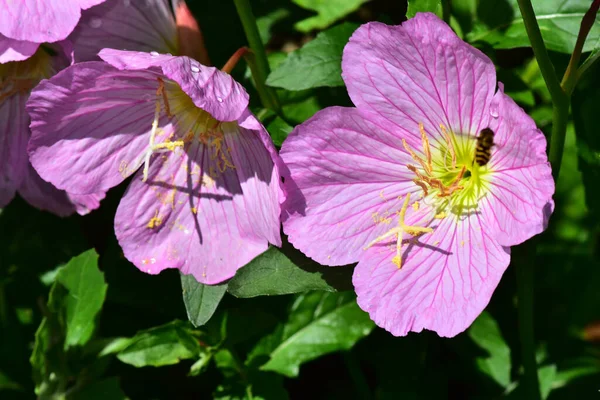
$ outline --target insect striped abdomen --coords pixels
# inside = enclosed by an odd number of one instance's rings
[[[489,128],[484,128],[480,133],[477,139],[476,147],[475,152],[475,162],[480,166],[485,166],[489,161],[491,157],[491,150],[494,145],[494,132]]]

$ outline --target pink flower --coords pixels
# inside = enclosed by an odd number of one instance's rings
[[[510,260],[510,248],[543,231],[553,207],[554,184],[545,151],[546,140],[531,118],[500,90],[496,92],[495,66],[484,54],[460,40],[447,25],[432,14],[418,14],[400,27],[369,22],[354,33],[344,51],[343,76],[355,108],[333,107],[322,111],[295,129],[282,146],[281,156],[289,169],[288,198],[284,206],[284,231],[296,247],[321,264],[335,266],[358,262],[353,278],[359,304],[378,325],[398,336],[428,328],[443,336],[454,336],[467,328],[486,306]],[[485,164],[486,152],[480,150],[477,162],[475,156],[479,133],[488,127],[495,133],[489,162]]]
[[[176,22],[168,0],[128,0],[106,0],[104,3],[83,12],[80,23],[68,38],[74,43],[75,57],[76,62],[98,60],[97,54],[104,48],[111,48],[120,50],[143,51],[147,52],[154,51],[163,54],[169,53],[177,55],[183,55],[178,50],[178,39]]]
[[[105,62],[84,62],[68,68],[48,80],[41,82],[31,95],[27,108],[32,118],[32,138],[29,144],[30,160],[42,177],[61,189],[80,194],[102,192],[135,175],[116,212],[115,233],[126,257],[144,272],[156,274],[167,268],[178,268],[185,274],[192,274],[200,283],[215,284],[232,277],[238,269],[267,249],[269,243],[280,245],[279,221],[281,192],[278,168],[279,159],[266,131],[248,110],[248,94],[230,75],[186,57],[104,49],[99,55]]]
[[[12,199],[17,191],[32,206],[55,213],[60,216],[66,216],[76,211],[80,214],[85,214],[99,206],[99,201],[104,197],[104,193],[76,195],[59,190],[41,179],[29,163],[26,147],[31,134],[29,129],[30,119],[25,109],[25,105],[31,90],[40,80],[51,76],[57,71],[69,65],[70,61],[66,54],[70,53],[69,49],[63,47],[67,44],[63,42],[60,44],[48,45],[51,51],[41,48],[31,57],[23,61],[0,64],[0,121],[6,122],[0,127],[0,208],[6,206]]]
[[[57,42],[66,39],[76,26],[81,16],[81,11],[101,3],[106,0],[0,0],[0,63],[25,60],[35,54],[40,44]]]

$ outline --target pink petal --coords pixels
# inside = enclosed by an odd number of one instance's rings
[[[74,43],[76,60],[79,62],[99,59],[97,55],[102,48],[107,48],[164,53],[177,53],[177,30],[172,12],[168,0],[137,1],[107,0],[106,2],[83,12],[80,22],[69,38]]]
[[[165,55],[104,49],[98,54],[103,60],[121,70],[143,70],[158,66],[164,75],[179,84],[181,88],[192,100],[196,106],[208,112],[211,116],[220,121],[237,121],[247,109],[249,96],[243,87],[228,74],[220,71],[213,67],[207,67],[194,60],[184,56],[180,57]]]
[[[498,118],[492,121],[491,126],[495,133],[495,145],[489,165],[493,173],[490,183],[490,193],[479,203],[491,230],[496,233],[496,240],[505,247],[521,243],[546,229],[549,217],[555,207],[552,198],[555,188],[546,152],[546,139],[530,117],[509,97],[500,91],[493,100],[498,103]]]
[[[75,65],[64,70],[49,80],[42,81],[32,92],[27,107],[32,119],[32,138],[28,146],[31,162],[43,179],[72,194],[89,194],[105,192],[122,181],[138,169],[143,161],[144,153],[149,145],[149,134],[154,116],[156,93],[158,82],[155,74],[145,71],[120,71],[102,62],[89,62]],[[159,125],[167,135],[173,129],[167,118],[162,118]]]
[[[0,100],[0,120],[2,123],[0,126],[0,208],[4,207],[11,201],[14,196],[15,192],[22,181],[26,173],[28,163],[26,149],[29,132],[28,128],[29,118],[25,110],[25,104],[27,100],[27,94],[16,94]],[[0,99],[7,90],[11,90],[13,86],[9,85],[0,92]]]
[[[489,234],[484,222],[478,214],[472,214],[458,224],[454,216],[433,222],[434,232],[420,237],[417,244],[404,246],[404,261],[401,269],[391,262],[395,252],[395,246],[383,245],[374,246],[363,255],[354,272],[353,281],[358,297],[358,305],[369,314],[376,324],[397,336],[404,336],[410,331],[419,332],[423,329],[436,331],[440,336],[451,337],[465,330],[487,305],[502,275],[509,263],[509,248],[500,247]]]
[[[103,193],[87,195],[71,195],[54,187],[49,183],[42,180],[30,164],[27,168],[27,175],[19,187],[19,195],[25,199],[29,204],[39,209],[51,212],[59,216],[67,216],[75,212],[82,216],[99,207],[100,201],[104,198],[105,194]]]
[[[321,111],[293,131],[283,144],[280,155],[292,174],[284,179],[289,198],[284,205],[283,218],[284,230],[292,244],[310,257],[324,265],[342,265],[358,261],[366,244],[392,227],[391,220],[402,205],[404,195],[410,191],[417,191],[418,187],[411,181],[414,177],[405,165],[412,159],[403,149],[396,130],[384,121],[361,113],[356,109],[333,107]]]
[[[13,39],[38,43],[53,42],[65,39],[75,27],[81,15],[81,10],[103,2],[103,0],[0,0],[0,34]]]
[[[489,107],[496,85],[496,76],[494,66],[490,59],[478,50],[459,39],[446,24],[432,13],[418,13],[415,17],[398,26],[390,26],[376,22],[365,24],[357,29],[344,49],[342,66],[344,79],[350,96],[355,105],[364,110],[370,110],[389,120],[395,130],[405,137],[412,135],[420,139],[418,123],[423,123],[426,131],[436,139],[440,130],[439,124],[443,124],[457,133],[475,135],[488,125],[490,117]]]
[[[8,62],[25,60],[35,54],[39,46],[39,43],[25,41],[21,41],[8,38],[0,34],[0,64]]]
[[[119,206],[115,219],[115,232],[126,257],[144,272],[155,274],[167,268],[178,268],[185,274],[192,274],[201,283],[216,284],[232,277],[238,269],[268,248],[268,242],[280,245],[279,228],[279,177],[270,155],[257,132],[239,128],[238,134],[232,124],[226,132],[222,149],[235,167],[219,172],[213,147],[208,148],[199,141],[193,142],[185,152],[179,151],[157,156],[153,159],[147,183],[142,183],[140,173],[134,179]]]

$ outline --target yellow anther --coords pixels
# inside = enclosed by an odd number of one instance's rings
[[[412,207],[414,211],[418,211],[420,207],[420,205],[418,201],[415,201],[412,205]]]
[[[409,205],[410,197],[410,192],[405,196],[405,200],[401,209],[398,213],[398,227],[393,228],[384,234],[376,238],[365,247],[365,250],[371,247],[375,244],[391,237],[396,236],[396,253],[392,260],[393,263],[400,269],[402,265],[402,239],[403,233],[407,233],[413,236],[416,236],[420,234],[433,232],[432,228],[425,227],[411,226],[405,224],[405,216]]]
[[[147,225],[148,228],[152,229],[161,225],[162,223],[162,218],[158,216],[159,212],[159,210],[156,210],[155,213],[154,217],[151,218]]]
[[[153,150],[163,149],[167,149],[173,152],[176,148],[185,146],[184,145],[184,141],[183,140],[179,140],[177,141],[167,141],[157,144],[153,146]]]
[[[442,219],[446,217],[448,215],[443,211],[439,213],[434,216],[435,219]]]

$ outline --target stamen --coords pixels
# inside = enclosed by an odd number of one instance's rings
[[[423,123],[419,123],[419,129],[421,134],[424,152],[427,160],[427,164],[428,168],[426,168],[426,171],[430,174],[431,174],[433,169],[432,164],[432,159],[429,141],[428,140],[426,132],[425,132]]]
[[[428,171],[429,167],[426,162],[422,159],[412,150],[404,138],[402,141],[404,147],[414,160],[419,163],[428,174],[431,174],[431,171]]]
[[[398,227],[393,228],[384,234],[376,238],[365,247],[365,250],[371,247],[375,244],[393,236],[396,235],[396,254],[391,261],[400,269],[402,266],[402,237],[405,232],[413,236],[416,236],[425,233],[433,232],[433,228],[406,225],[404,221],[407,209],[408,209],[410,198],[410,193],[407,193],[402,207],[398,214]]]
[[[456,153],[453,142],[452,141],[445,126],[442,124],[440,124],[440,128],[445,139],[447,144],[447,147],[450,152],[452,159],[452,169],[456,169],[456,160],[457,158]]]
[[[150,135],[149,148],[146,152],[144,159],[143,177],[141,181],[146,182],[148,177],[150,160],[152,154],[175,150],[176,148],[184,146],[184,140],[172,141],[168,139],[164,143],[155,144],[160,116],[161,108],[160,99],[162,98],[167,117],[172,118],[170,107],[163,79],[159,77],[157,79],[159,85],[156,91],[155,109],[154,118]]]
[[[150,158],[153,153],[154,147],[154,142],[156,133],[158,126],[159,117],[161,108],[159,100],[158,101],[158,97],[156,101],[155,107],[155,111],[154,118],[150,135],[150,139],[149,148],[146,152],[144,162],[143,177],[142,181],[146,183],[148,175]],[[159,96],[158,90],[157,92],[157,97]]]
[[[167,96],[164,84],[164,82],[160,77],[156,79],[159,81],[159,87],[157,90],[157,97],[159,93],[162,93],[163,102],[165,107],[165,111],[168,117],[172,119],[172,115],[170,111],[170,107]]]

